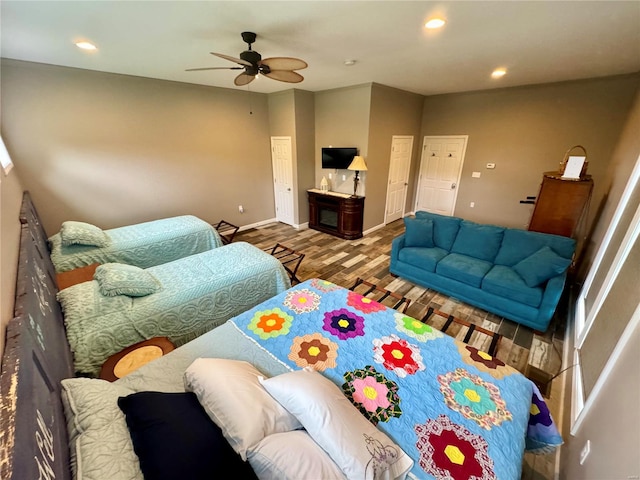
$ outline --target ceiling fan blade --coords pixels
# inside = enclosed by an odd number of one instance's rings
[[[254,80],[256,76],[245,74],[247,73],[241,73],[235,78],[234,83],[237,86],[243,86],[248,84]]]
[[[262,65],[266,65],[272,70],[297,70],[306,68],[309,65],[304,61],[298,58],[286,57],[273,57],[264,59],[260,62]]]
[[[219,57],[233,62],[242,65],[247,66],[251,66],[253,65],[249,62],[242,59],[218,53],[212,52],[210,52],[211,54]]]
[[[296,72],[291,71],[287,70],[273,70],[268,73],[262,73],[267,77],[276,80],[291,83],[298,83],[303,81],[304,77]]]
[[[245,68],[243,67],[205,67],[203,68],[194,68],[184,70],[186,71],[194,71],[213,70],[223,69],[228,70],[241,70]]]

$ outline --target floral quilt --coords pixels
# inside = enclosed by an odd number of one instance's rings
[[[524,450],[546,452],[561,444],[562,440],[539,391],[530,380],[498,359],[450,337],[424,323],[363,296],[323,280],[313,279],[297,285],[231,320],[247,336],[281,362],[293,369],[311,366],[335,382],[365,417],[395,441],[415,461],[411,474],[417,478],[486,479],[520,479]]]

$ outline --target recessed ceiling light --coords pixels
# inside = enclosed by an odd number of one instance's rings
[[[95,45],[89,42],[85,41],[79,41],[81,42],[76,42],[75,45],[79,48],[86,50],[96,50],[97,48]]]
[[[435,29],[440,28],[445,25],[446,21],[440,18],[434,18],[426,22],[425,27],[429,29]]]
[[[498,68],[493,71],[491,75],[493,79],[494,78],[500,78],[503,76],[507,73],[506,69],[502,68]]]

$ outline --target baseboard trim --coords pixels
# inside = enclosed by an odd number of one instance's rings
[[[255,228],[274,223],[278,223],[278,221],[275,217],[271,219],[264,220],[252,224],[248,224],[240,227],[238,231],[243,231]],[[301,224],[297,224],[289,225],[293,228],[297,230],[301,230],[308,229],[308,222],[306,222]]]
[[[257,222],[252,224],[248,224],[240,227],[238,231],[243,231],[273,223],[277,222],[277,219],[273,218]]]
[[[380,224],[378,225],[373,227],[363,232],[363,235],[366,235],[376,231],[385,227],[385,224]]]

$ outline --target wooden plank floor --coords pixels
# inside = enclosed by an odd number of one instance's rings
[[[275,223],[240,232],[235,236],[234,241],[244,241],[264,249],[280,243],[305,255],[296,275],[302,282],[311,278],[321,278],[350,289],[358,277],[411,299],[411,303],[406,313],[415,318],[422,318],[429,307],[455,316],[502,335],[496,357],[527,375],[538,369],[548,379],[559,373],[562,368],[562,354],[565,331],[567,305],[563,298],[548,331],[541,333],[432,290],[421,287],[389,273],[391,243],[394,238],[404,232],[404,222],[399,220],[356,240],[344,240],[312,229],[297,230],[288,225]],[[531,480],[554,478],[555,454],[537,456],[526,454],[522,479]],[[558,422],[560,403],[558,399],[560,378],[550,382],[551,397],[548,401],[552,414]],[[486,349],[490,340],[487,336],[474,333],[468,343],[480,349]],[[466,336],[467,328],[460,325],[452,325],[446,332],[461,340]],[[440,328],[446,319],[434,314],[433,326]]]

